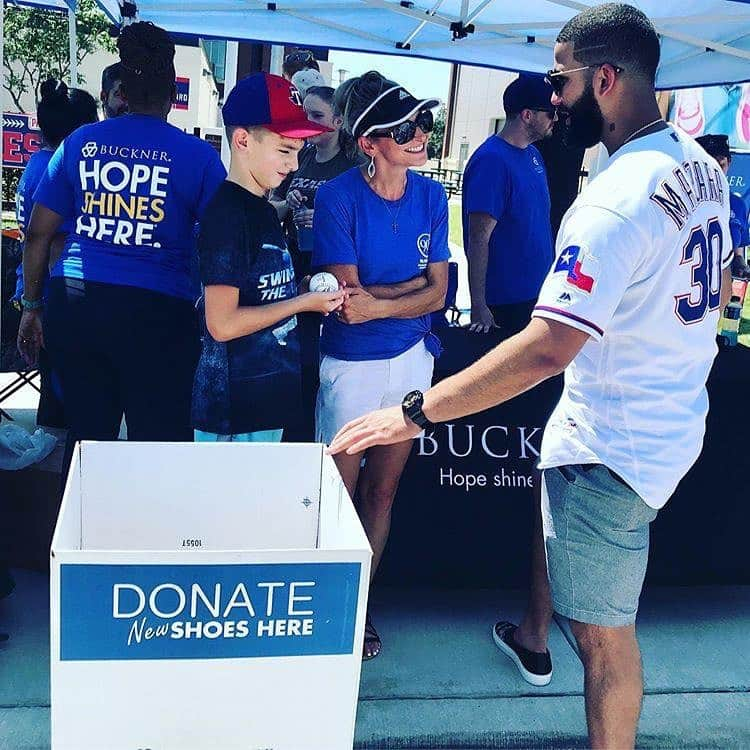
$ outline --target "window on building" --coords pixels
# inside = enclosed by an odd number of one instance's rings
[[[226,40],[212,40],[202,39],[201,42],[212,71],[215,80],[219,83],[223,83],[225,79]]]
[[[459,171],[463,171],[464,166],[468,158],[469,152],[469,143],[465,141],[459,145],[458,168]]]

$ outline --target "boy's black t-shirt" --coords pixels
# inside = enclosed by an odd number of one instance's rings
[[[221,434],[237,434],[285,427],[298,413],[300,402],[300,358],[296,316],[287,318],[268,328],[224,343],[215,341],[207,330],[204,313],[203,318],[203,347],[194,382],[192,410],[193,426],[199,430]],[[225,180],[208,205],[201,221],[198,243],[202,285],[232,285],[239,288],[239,306],[262,306],[294,297],[297,292],[291,258],[286,248],[276,211],[266,199],[254,195],[235,183]]]

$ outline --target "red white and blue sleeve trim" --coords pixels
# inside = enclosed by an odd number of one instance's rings
[[[543,305],[536,305],[532,313],[532,317],[540,317],[555,320],[587,333],[598,342],[602,339],[604,332],[599,326],[585,319],[566,310],[554,307]]]

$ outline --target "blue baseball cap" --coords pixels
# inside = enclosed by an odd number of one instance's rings
[[[299,91],[288,81],[282,77],[263,72],[253,74],[238,81],[227,97],[222,109],[223,119],[225,126],[234,126],[249,127],[260,126],[286,137],[301,139],[331,131],[332,129],[308,120],[303,108]]]
[[[523,109],[542,110],[552,112],[555,108],[550,101],[553,91],[552,86],[546,81],[544,76],[540,75],[522,74],[507,87],[503,95],[503,106],[506,114],[517,114]]]

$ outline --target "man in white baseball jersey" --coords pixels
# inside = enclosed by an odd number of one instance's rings
[[[600,140],[610,153],[609,167],[587,186],[565,216],[557,239],[556,258],[545,281],[530,324],[470,367],[426,392],[406,394],[402,406],[372,413],[343,427],[329,451],[356,453],[374,445],[402,441],[434,422],[452,420],[504,402],[564,369],[564,393],[545,430],[542,448],[544,532],[554,610],[570,619],[584,665],[587,722],[591,747],[633,748],[642,695],[642,672],[634,624],[647,561],[649,525],[700,453],[708,404],[705,385],[716,351],[715,336],[719,314],[730,294],[729,185],[717,166],[694,141],[662,120],[653,93],[660,46],[654,27],[640,11],[626,4],[594,6],[571,19],[558,34],[550,80],[554,89],[552,101],[569,119],[569,141],[587,147]]]

